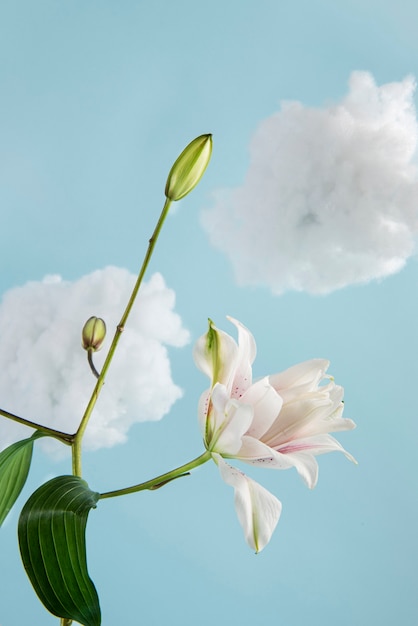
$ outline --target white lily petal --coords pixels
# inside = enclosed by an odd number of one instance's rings
[[[195,344],[193,352],[193,357],[196,365],[202,372],[208,376],[213,386],[217,381],[225,385],[233,378],[235,370],[235,365],[238,353],[238,347],[234,339],[225,332],[218,329],[212,323],[211,328],[217,334],[217,352],[215,356],[210,346],[208,346],[208,333],[200,337]],[[216,373],[217,379],[214,381],[214,366],[216,366]],[[216,361],[214,364],[214,357]]]
[[[351,461],[357,465],[355,458],[344,449],[339,442],[329,435],[324,434],[314,437],[309,437],[305,439],[294,440],[279,447],[277,451],[288,459],[294,466],[308,487],[311,489],[315,487],[318,479],[318,465],[315,456],[334,451],[340,451]]]
[[[220,455],[213,455],[214,459],[218,466],[222,477],[225,482],[234,488],[235,496],[235,506],[239,521],[243,529],[246,540],[249,546],[257,552],[261,551],[269,542],[279,520],[282,508],[281,502],[267,490],[238,470],[225,462]]]
[[[301,451],[294,453],[286,453],[285,455],[295,468],[309,489],[313,489],[316,485],[318,480],[318,464],[313,453]]]
[[[198,420],[201,432],[206,441],[206,435],[208,411],[210,404],[210,389],[206,389],[201,395],[199,399],[198,406]]]
[[[231,370],[231,378],[228,383],[231,393],[231,398],[240,398],[245,391],[249,388],[252,382],[252,364],[256,355],[256,344],[253,336],[247,328],[237,320],[231,317],[226,318],[238,328],[238,352],[234,371]]]
[[[330,385],[313,392],[305,394],[289,402],[284,402],[282,409],[276,420],[267,432],[261,437],[264,442],[274,448],[288,441],[333,431],[350,430],[356,426],[353,421],[340,418],[344,406],[341,400],[343,392],[342,388],[331,383]]]
[[[253,418],[253,409],[251,405],[247,404],[242,404],[235,400],[229,400],[227,391],[224,385],[217,383],[212,391],[212,408],[209,412],[207,427],[206,432],[210,434],[206,441],[209,450],[218,452],[224,455],[230,455],[235,456],[241,448],[241,441],[243,436],[249,428]]]
[[[271,469],[288,469],[294,466],[291,460],[287,458],[287,455],[278,453],[278,452],[259,440],[249,436],[244,436],[242,439],[242,444],[238,453],[234,455],[234,457],[248,464]]]
[[[277,451],[287,456],[289,455],[307,452],[316,456],[322,454],[334,451],[338,451],[343,453],[347,459],[356,464],[358,463],[353,456],[343,448],[343,446],[334,438],[330,435],[326,434],[322,434],[316,436],[293,440],[292,441],[277,448]]]
[[[226,410],[226,406],[229,401],[229,397],[226,387],[217,382],[211,391],[208,406],[205,430],[205,440],[209,448],[212,443],[219,435],[227,419],[225,415]]]
[[[317,389],[319,383],[325,376],[329,365],[329,361],[325,359],[312,359],[288,368],[283,372],[270,376],[270,381],[272,385],[284,399],[285,401],[289,401],[294,397]]]
[[[284,404],[276,420],[267,432],[262,436],[262,440],[270,446],[275,448],[279,445],[295,438],[298,438],[304,435],[304,428],[311,427],[311,422],[328,416],[332,406],[328,396],[326,394],[322,396],[317,394],[307,394],[298,399]]]
[[[274,376],[276,380],[280,382],[280,387],[303,386],[301,385],[311,384],[313,389],[317,384],[323,378],[330,364],[327,359],[311,359],[295,365]]]
[[[269,377],[265,377],[252,385],[242,396],[241,401],[252,405],[254,409],[254,415],[252,423],[247,434],[256,438],[260,438],[263,434],[267,432],[274,422],[279,414],[283,404],[283,400],[269,382]]]
[[[248,464],[266,468],[284,470],[294,467],[300,475],[309,488],[313,488],[316,484],[318,477],[318,465],[314,455],[316,453],[309,449],[277,451],[262,443],[249,437],[243,437],[241,451],[234,457]]]

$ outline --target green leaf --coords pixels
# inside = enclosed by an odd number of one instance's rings
[[[33,449],[33,443],[37,438],[45,436],[37,430],[31,437],[17,442],[8,447],[0,453],[0,526],[1,526],[22,490],[27,478],[31,464]]]
[[[35,491],[24,506],[19,520],[18,531],[20,549],[23,563],[29,578],[40,600],[49,611],[57,617],[71,619],[85,626],[100,626],[101,620],[99,601],[95,587],[89,576],[87,568],[85,532],[88,514],[91,508],[95,508],[100,494],[91,491],[85,481],[75,476],[60,476],[49,481]]]

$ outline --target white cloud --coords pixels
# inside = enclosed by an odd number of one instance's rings
[[[417,147],[418,129],[413,100],[415,81],[411,78],[377,87],[370,73],[355,72],[351,75],[348,95],[337,105],[316,109],[305,107],[299,102],[284,102],[280,111],[263,121],[256,131],[250,146],[250,165],[242,187],[217,192],[214,206],[202,214],[203,223],[213,244],[229,255],[239,285],[267,285],[275,295],[288,290],[301,290],[313,293],[326,293],[350,284],[366,282],[398,272],[414,251],[414,240],[418,225],[418,173],[413,158]]]
[[[106,320],[107,334],[104,346],[95,356],[96,367],[100,369],[118,323],[126,305],[136,277],[124,269],[109,267],[85,276],[74,282],[63,281],[59,276],[48,276],[41,282],[32,282],[6,292],[0,304],[0,325],[2,329],[0,359],[0,407],[21,416],[70,433],[76,430],[96,381],[87,364],[86,353],[81,347],[81,330],[86,320],[93,314]],[[183,347],[189,340],[189,334],[182,326],[180,317],[174,312],[175,293],[167,288],[161,275],[155,273],[148,282],[143,284],[112,363],[102,391],[85,435],[86,448],[94,449],[112,446],[125,440],[127,432],[133,423],[162,418],[182,393],[172,380],[166,345]],[[0,416],[0,449],[18,439],[30,435],[28,429]],[[51,451],[56,449],[57,443],[50,440],[53,445]]]

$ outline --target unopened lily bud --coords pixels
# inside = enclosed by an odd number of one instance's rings
[[[165,189],[165,194],[168,200],[176,201],[181,199],[194,189],[202,177],[210,160],[212,151],[212,134],[205,134],[196,138],[187,146],[176,160],[169,173]]]
[[[82,347],[86,350],[98,351],[102,346],[106,333],[106,326],[104,320],[97,317],[93,316],[88,319],[83,328],[82,333]]]

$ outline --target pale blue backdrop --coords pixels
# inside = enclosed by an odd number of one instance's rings
[[[55,272],[70,280],[111,263],[137,272],[162,203],[166,174],[179,150],[197,134],[214,133],[214,156],[203,181],[168,220],[150,270],[161,272],[177,296],[176,308],[194,340],[205,331],[208,315],[223,327],[227,313],[241,319],[254,332],[258,347],[255,375],[271,373],[313,356],[330,358],[335,379],[345,387],[345,415],[357,421],[357,430],[338,437],[360,462],[357,468],[338,454],[320,457],[320,479],[316,490],[308,491],[294,472],[252,472],[284,502],[283,514],[270,545],[257,556],[246,546],[234,511],[232,494],[211,463],[162,490],[104,502],[90,516],[88,531],[89,568],[102,600],[103,626],[187,626],[275,624],[282,626],[415,626],[418,620],[417,567],[417,373],[418,266],[414,257],[401,272],[379,283],[349,287],[326,296],[289,293],[274,298],[263,288],[237,288],[227,259],[211,247],[198,219],[201,209],[210,205],[213,189],[239,184],[246,174],[249,139],[260,121],[278,109],[281,99],[295,99],[313,107],[343,97],[351,70],[370,70],[379,84],[418,74],[417,3],[374,0],[232,0],[204,2],[187,0],[142,2],[138,0],[3,0],[0,7],[0,206],[2,221],[0,291]],[[145,480],[191,459],[203,450],[196,420],[196,401],[207,382],[194,366],[190,347],[170,350],[174,379],[186,393],[163,421],[134,426],[126,445],[85,455],[84,473],[92,488],[103,491]],[[0,626],[58,624],[39,604],[22,569],[16,539],[17,510],[1,531]],[[30,479],[17,508],[45,478],[70,471],[67,461],[54,463],[37,449]]]

